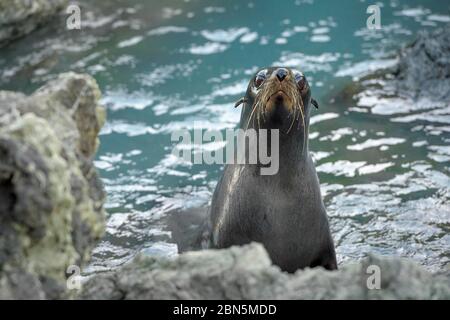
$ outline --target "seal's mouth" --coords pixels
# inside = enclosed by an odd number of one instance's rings
[[[290,113],[292,112],[294,107],[293,104],[293,99],[282,89],[278,89],[280,90],[277,90],[268,97],[265,106],[265,111],[270,113],[274,111],[275,108],[280,108],[285,109]]]
[[[274,101],[280,103],[283,102],[285,100],[291,100],[287,93],[281,89],[280,89],[269,96],[266,102],[267,103],[271,100],[276,100]]]
[[[255,98],[251,114],[248,120],[247,127],[248,128],[251,121],[257,121],[257,127],[261,129],[261,124],[269,124],[283,130],[287,134],[291,131],[297,121],[297,129],[299,129],[301,124],[305,131],[305,125],[304,108],[302,99],[294,82],[288,81],[279,82],[278,80],[274,79],[272,81],[268,81],[263,85],[261,87]]]

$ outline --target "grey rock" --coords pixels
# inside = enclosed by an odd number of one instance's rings
[[[347,265],[336,271],[327,271],[321,268],[300,270],[293,274],[284,273],[276,266],[272,265],[269,257],[262,245],[254,243],[249,245],[220,250],[209,250],[185,253],[173,259],[156,258],[145,256],[139,256],[135,260],[118,271],[94,276],[85,282],[79,299],[446,299],[450,298],[450,277],[430,274],[426,270],[410,261],[397,258],[369,257],[361,262]],[[369,265],[379,266],[381,276],[380,289],[368,289],[367,282],[371,273],[366,273]]]
[[[393,58],[385,61],[390,61],[389,66],[373,71],[368,71],[356,76],[357,80],[351,83],[338,92],[333,99],[346,102],[354,99],[358,101],[361,96],[370,97],[372,101],[382,100],[391,101],[395,107],[397,97],[409,105],[416,105],[408,110],[441,108],[446,106],[450,98],[450,23],[444,27],[431,31],[420,31],[413,42],[401,48]]]
[[[0,296],[15,298],[60,298],[66,296],[66,268],[70,265],[81,265],[89,259],[92,248],[103,234],[105,215],[103,206],[105,195],[101,182],[92,161],[98,145],[98,133],[105,120],[105,110],[99,105],[100,91],[95,81],[91,76],[67,73],[52,81],[28,97],[20,93],[0,91]],[[26,288],[33,282],[33,290]]]
[[[417,99],[423,97],[434,98],[432,99],[447,101],[450,99],[450,23],[445,27],[432,32],[426,31],[419,32],[416,40],[411,44],[400,51],[398,64],[393,72],[398,90]]]
[[[68,4],[68,0],[0,0],[0,47],[1,47],[16,39],[28,34],[34,30],[47,22],[56,14]]]

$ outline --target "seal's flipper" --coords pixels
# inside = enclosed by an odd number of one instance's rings
[[[319,108],[319,104],[318,103],[315,99],[311,98],[311,102],[315,107],[317,110]]]
[[[240,98],[237,102],[236,102],[234,106],[235,108],[244,103],[248,100],[245,99],[245,97]]]

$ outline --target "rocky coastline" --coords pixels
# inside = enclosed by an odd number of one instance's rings
[[[92,76],[65,72],[30,95],[17,92],[0,91],[0,299],[307,299],[450,299],[450,274],[444,270],[441,274],[433,274],[408,259],[371,256],[359,262],[344,265],[337,271],[330,272],[320,268],[300,270],[293,274],[284,273],[272,264],[265,249],[259,243],[222,250],[210,250],[184,253],[172,259],[140,256],[116,271],[94,275],[85,282],[81,291],[67,289],[68,267],[73,266],[83,267],[89,260],[91,251],[103,234],[105,226],[105,192],[93,162],[99,143],[98,134],[106,118],[105,110],[100,104],[100,90]],[[361,100],[370,96],[376,96],[381,83],[392,92],[387,96],[383,93],[383,104],[399,97],[417,105],[426,99],[436,104],[430,114],[442,115],[450,99],[450,26],[432,34],[422,33],[415,42],[400,51],[395,66],[363,77],[345,89],[338,98]],[[13,7],[11,3],[19,5],[31,2],[25,1],[0,1],[0,46],[31,32],[65,5],[66,1],[35,1],[24,9]],[[367,284],[370,279],[369,265],[379,267],[381,277],[380,288],[370,289]]]

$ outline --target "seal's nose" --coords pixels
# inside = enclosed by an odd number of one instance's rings
[[[278,70],[277,68],[276,75],[277,77],[280,82],[282,82],[286,77],[288,73],[288,71],[284,68],[279,68]]]

